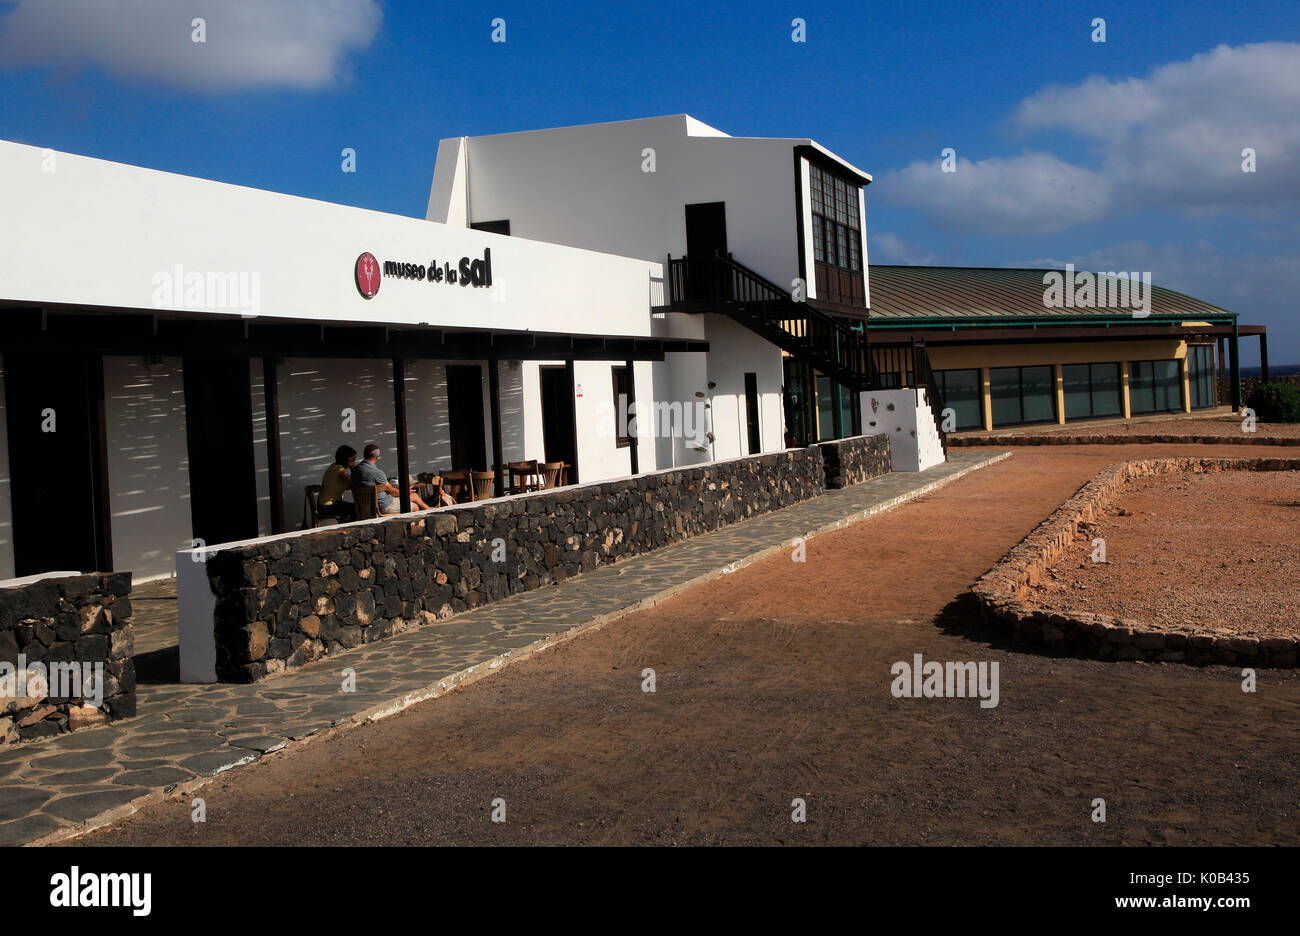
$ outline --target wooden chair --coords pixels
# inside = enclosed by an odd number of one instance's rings
[[[320,526],[321,520],[318,503],[319,495],[322,488],[320,484],[305,485],[305,512],[304,525],[308,528],[315,528]]]
[[[541,463],[539,467],[543,477],[544,487],[548,489],[561,486],[561,476],[564,466],[564,462],[553,462],[549,463]]]
[[[353,483],[351,487],[356,514],[358,520],[368,520],[380,516],[377,499],[377,486],[372,484],[361,484]]]
[[[431,508],[442,506],[442,493],[443,483],[441,477],[421,473],[418,477],[415,487],[418,494]]]
[[[540,483],[537,460],[525,461],[510,463],[506,466],[509,472],[508,493],[515,494],[538,490]]]
[[[441,476],[444,489],[458,502],[462,502],[471,499],[468,495],[470,487],[470,472],[465,469],[455,469],[442,472]]]
[[[494,494],[494,485],[496,477],[496,471],[469,471],[472,490],[472,499],[477,501],[492,498]]]

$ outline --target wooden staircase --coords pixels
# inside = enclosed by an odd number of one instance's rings
[[[730,257],[715,256],[706,260],[667,258],[669,310],[682,312],[705,311],[726,315],[854,392],[870,389],[878,382],[864,332],[850,327],[845,322],[792,297],[790,293]]]
[[[846,320],[821,311],[731,258],[718,255],[704,259],[667,257],[665,293],[668,312],[710,312],[725,315],[853,392],[882,389],[879,372],[869,348],[864,322],[861,331],[849,325]],[[943,404],[922,342],[911,345],[915,387],[924,388],[946,454],[947,447],[942,425]]]

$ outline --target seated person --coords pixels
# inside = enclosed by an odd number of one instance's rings
[[[377,503],[380,514],[395,514],[400,513],[399,488],[391,483],[377,464],[380,452],[379,447],[373,443],[365,446],[364,453],[364,460],[358,465],[353,473],[355,482],[366,484],[373,484],[376,488]],[[412,487],[410,494],[412,508],[418,510],[429,510],[428,506]]]
[[[336,451],[333,464],[328,467],[322,477],[317,512],[319,516],[337,518],[345,523],[355,519],[355,506],[341,498],[349,489],[351,482],[350,472],[356,465],[357,450],[343,444]]]

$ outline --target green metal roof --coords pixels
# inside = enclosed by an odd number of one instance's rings
[[[1068,321],[1127,322],[1224,320],[1236,314],[1186,295],[1152,284],[1149,316],[1135,317],[1132,306],[1105,307],[1049,306],[1046,300],[1045,274],[1061,270],[911,266],[885,266],[869,264],[870,327],[884,327],[944,321],[959,324],[995,324],[1009,319],[1021,324],[1032,320],[1059,323]],[[1093,271],[1074,271],[1076,288],[1081,274]],[[1092,272],[1098,283],[1104,278]]]

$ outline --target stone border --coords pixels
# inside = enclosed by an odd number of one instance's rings
[[[1051,612],[1029,605],[1028,592],[1072,544],[1081,525],[1097,521],[1106,507],[1132,478],[1185,472],[1200,473],[1233,470],[1266,471],[1300,470],[1300,458],[1202,458],[1186,457],[1127,461],[1107,467],[1072,496],[971,587],[984,622],[1009,631],[1014,639],[1076,654],[1105,659],[1276,666],[1296,666],[1300,640],[1285,638],[1228,637],[1157,630],[1138,620],[1084,612]]]
[[[1101,444],[1106,445],[1135,444],[1226,444],[1251,445],[1300,446],[1300,438],[1257,436],[1246,434],[1235,436],[1181,435],[1173,434],[1069,434],[1062,432],[1044,432],[1035,434],[1005,435],[986,434],[948,437],[948,446],[956,447],[1018,445],[1016,446]]]

